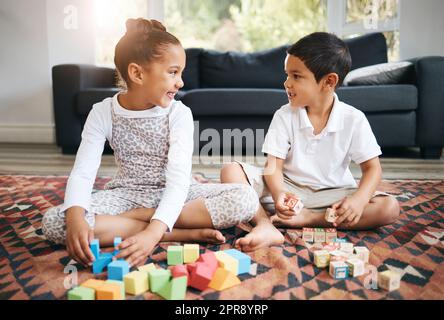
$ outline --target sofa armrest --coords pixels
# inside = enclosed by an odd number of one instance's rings
[[[75,153],[80,143],[81,138],[82,124],[81,120],[77,114],[75,106],[76,106],[77,96],[80,90],[93,87],[98,88],[115,87],[115,70],[111,68],[98,67],[93,65],[71,64],[55,65],[52,70],[53,101],[56,132],[56,141],[58,146],[61,146],[64,153]]]
[[[444,87],[443,83],[444,75],[444,57],[438,56],[430,56],[426,57],[422,57],[410,60],[415,64],[415,82],[418,89],[418,101],[416,145],[422,148],[428,148],[433,147],[442,148],[444,145]]]

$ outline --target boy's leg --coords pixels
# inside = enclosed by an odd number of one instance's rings
[[[273,245],[279,245],[284,242],[284,238],[282,234],[271,222],[267,214],[261,204],[259,207],[255,215],[251,221],[255,227],[246,236],[237,240],[235,244],[238,247],[243,251],[253,251],[263,247],[267,247]],[[223,166],[221,170],[220,177],[221,183],[238,183],[249,184],[248,178],[241,166],[237,163],[231,163]]]
[[[397,200],[391,196],[376,196],[371,199],[369,203],[365,207],[361,218],[357,224],[353,226],[348,226],[344,223],[338,227],[338,229],[347,230],[366,230],[375,228],[393,223],[396,221],[399,215],[399,205]],[[328,227],[333,228],[332,224],[327,222],[324,218],[325,211],[319,212],[304,208],[301,213],[287,220],[282,219],[276,216],[271,218],[274,225],[278,226],[294,228],[311,227]]]

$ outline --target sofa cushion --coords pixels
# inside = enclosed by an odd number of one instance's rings
[[[255,116],[268,115],[271,117],[277,109],[288,102],[287,95],[283,89],[200,89],[196,90],[191,90],[185,93],[181,100],[183,103],[191,109],[194,116],[207,116],[232,115]]]
[[[200,84],[202,88],[273,88],[282,89],[286,77],[284,71],[284,62],[288,46],[282,46],[268,50],[251,53],[231,52],[220,52],[212,50],[205,50],[201,53],[200,76]]]
[[[121,90],[118,88],[88,88],[90,89],[80,91],[77,95],[77,101],[76,110],[79,116],[87,116],[92,108],[93,104],[101,101],[108,97],[112,97]]]
[[[199,65],[200,55],[203,49],[197,48],[185,48],[186,56],[186,66],[183,72],[182,78],[184,82],[183,90],[188,90],[192,89],[199,88]]]
[[[410,72],[414,67],[412,62],[406,61],[402,61],[400,62],[394,62],[378,64],[370,66],[359,68],[352,71],[346,76],[343,83],[345,86],[364,85],[400,84],[408,82]]]
[[[381,33],[373,33],[354,38],[344,40],[348,46],[352,59],[352,65],[351,70],[352,70],[366,66],[383,63],[387,63],[387,46],[385,36]]]
[[[337,88],[337,93],[340,100],[366,113],[378,112],[415,110],[417,108],[418,100],[418,95],[417,88],[413,85],[382,85],[378,86],[363,86],[343,87]]]

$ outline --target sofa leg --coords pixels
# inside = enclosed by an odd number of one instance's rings
[[[421,157],[424,159],[438,159],[441,157],[442,151],[442,147],[421,147],[420,149]]]

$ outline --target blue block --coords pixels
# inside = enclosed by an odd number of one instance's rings
[[[115,237],[114,240],[114,247],[117,247],[122,241],[121,237]],[[113,256],[114,254],[114,256],[118,254],[119,254],[120,250],[114,250]],[[119,260],[121,260],[120,258]]]
[[[250,272],[251,260],[250,256],[247,255],[235,249],[228,249],[230,250],[226,250],[222,251],[233,257],[239,261],[238,271],[238,275],[241,274],[248,273]]]
[[[95,239],[91,242],[90,247],[90,248],[96,260],[97,258],[98,260],[100,253],[100,248],[99,239]]]
[[[94,274],[98,274],[102,273],[105,267],[109,265],[112,261],[112,257],[113,257],[112,253],[103,253],[99,255],[99,257],[93,263],[93,272]]]
[[[129,273],[130,265],[124,260],[115,260],[108,265],[108,279],[122,281],[125,274]]]

